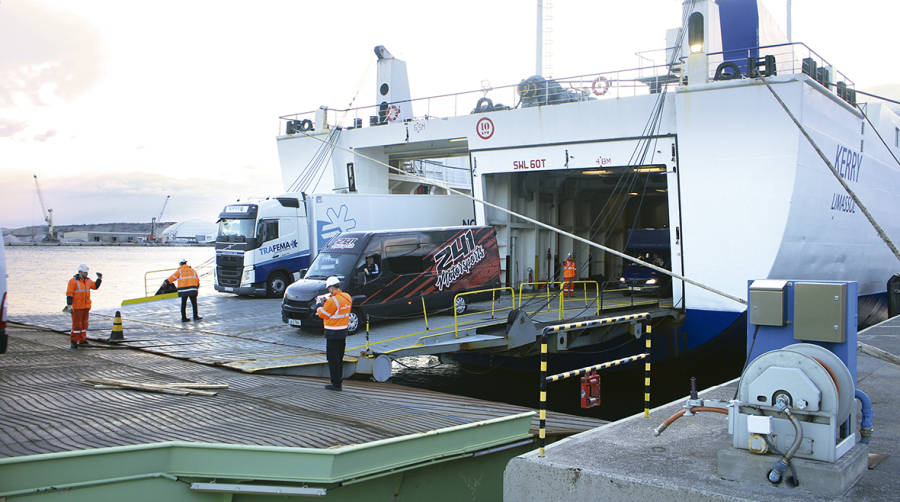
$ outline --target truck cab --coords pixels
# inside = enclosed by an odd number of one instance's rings
[[[634,257],[643,261],[665,269],[670,270],[670,238],[668,229],[634,229],[629,231],[625,248],[625,252]],[[631,262],[627,262],[619,279],[620,286],[625,290],[625,294],[660,295],[666,295],[671,293],[671,277],[648,267]]]
[[[219,215],[216,243],[216,270],[214,287],[217,291],[256,296],[281,297],[289,283],[299,276],[299,271],[309,266],[309,248],[305,206],[297,196],[280,196],[250,203],[236,203],[227,205]]]

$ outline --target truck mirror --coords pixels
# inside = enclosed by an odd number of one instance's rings
[[[247,250],[251,250],[255,249],[259,247],[259,243],[257,239],[258,238],[252,237],[247,239]]]
[[[299,278],[304,278],[308,270],[309,269],[303,269],[299,270]]]

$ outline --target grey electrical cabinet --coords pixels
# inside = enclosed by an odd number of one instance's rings
[[[785,326],[786,302],[785,288],[788,282],[784,280],[767,280],[754,280],[750,285],[749,312],[749,322],[754,325],[773,326]]]
[[[795,340],[842,343],[846,340],[847,284],[804,282],[796,282],[794,286],[794,336]]]

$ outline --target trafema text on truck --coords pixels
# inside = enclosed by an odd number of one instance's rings
[[[215,290],[243,295],[281,297],[289,284],[298,278],[328,241],[343,232],[380,228],[386,229],[474,224],[474,204],[467,198],[451,195],[343,194],[316,194],[290,193],[251,202],[236,202],[225,206],[219,216],[216,255]]]

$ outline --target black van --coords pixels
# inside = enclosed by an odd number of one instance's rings
[[[321,321],[315,314],[317,296],[326,294],[325,279],[333,275],[341,280],[342,289],[353,297],[353,308],[348,329],[351,333],[359,328],[362,313],[378,318],[409,315],[422,311],[422,297],[428,309],[449,309],[455,295],[460,292],[499,287],[500,264],[495,231],[486,225],[343,233],[331,240],[317,256],[303,278],[290,285],[285,292],[282,305],[282,321],[293,326],[321,326]],[[466,297],[459,297],[455,306],[457,313],[466,312]]]

